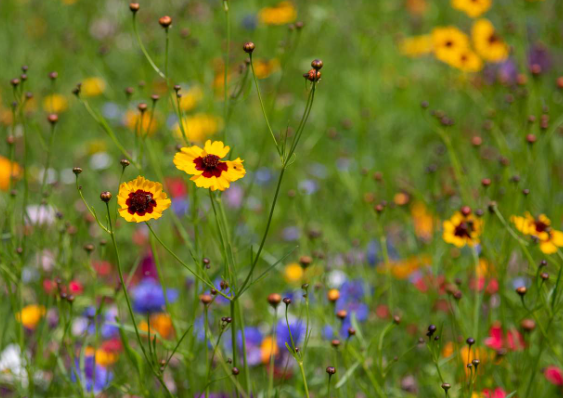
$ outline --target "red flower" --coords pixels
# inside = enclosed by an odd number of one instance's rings
[[[495,322],[492,326],[489,333],[489,337],[485,341],[485,343],[488,347],[498,351],[504,348],[514,351],[521,350],[525,348],[525,342],[522,335],[518,331],[514,329],[507,331],[506,338],[503,336],[503,332],[502,327],[500,322]]]
[[[563,371],[559,368],[555,366],[549,366],[544,370],[544,374],[547,380],[551,383],[557,386],[562,386],[563,384]]]
[[[504,398],[508,395],[507,394],[502,388],[499,387],[494,390],[491,390],[487,389],[483,390],[483,396],[486,398]]]

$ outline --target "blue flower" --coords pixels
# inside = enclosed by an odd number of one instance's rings
[[[95,396],[108,387],[113,377],[113,373],[103,366],[95,364],[94,356],[85,356],[84,363],[84,369],[80,369],[80,361],[78,357],[75,361],[75,366],[71,372],[71,380],[75,383],[79,379],[83,389],[87,392],[93,392]]]
[[[286,342],[291,348],[291,337],[296,347],[303,341],[305,335],[306,329],[305,325],[300,321],[290,321],[289,326],[291,330],[291,336],[290,335],[287,324],[285,319],[281,319],[276,326],[277,343],[280,350],[286,349]]]
[[[133,307],[136,312],[143,313],[152,313],[161,312],[166,303],[164,293],[159,283],[153,279],[148,278],[141,281],[132,291],[133,303]],[[175,302],[178,296],[178,293],[176,289],[167,289],[167,298],[169,302]]]

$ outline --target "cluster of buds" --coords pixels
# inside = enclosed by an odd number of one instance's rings
[[[312,69],[311,69],[303,75],[306,79],[312,82],[315,82],[320,80],[321,78],[321,74],[320,69],[322,69],[323,65],[323,61],[319,59],[316,59],[311,62]]]

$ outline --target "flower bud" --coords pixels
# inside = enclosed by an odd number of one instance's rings
[[[100,194],[100,196],[101,200],[106,203],[107,203],[111,200],[112,196],[112,195],[109,191],[105,191]]]
[[[255,44],[252,42],[247,42],[243,45],[243,49],[245,53],[251,54],[255,49]]]

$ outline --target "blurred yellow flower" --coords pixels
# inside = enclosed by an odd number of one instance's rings
[[[185,117],[182,122],[185,134],[188,141],[198,143],[202,143],[208,138],[215,134],[223,128],[223,118],[212,115],[203,113],[198,113]],[[173,128],[174,134],[179,141],[183,139],[182,131],[179,124],[177,122]]]
[[[433,41],[431,35],[421,35],[405,38],[399,43],[399,47],[402,54],[411,57],[419,57],[431,53],[433,50]]]
[[[160,313],[151,315],[149,322],[150,322],[150,331],[151,335],[158,333],[162,338],[167,339],[173,335],[174,331],[172,323],[171,318],[168,314]],[[146,321],[143,321],[139,326],[140,330],[148,333],[149,329]]]
[[[474,18],[479,16],[488,11],[492,4],[492,0],[452,0],[452,4],[453,8],[457,9],[466,13],[469,17]]]
[[[117,352],[113,351],[105,350],[100,348],[95,351],[95,359],[97,364],[106,367],[110,366],[117,362],[119,355]]]
[[[261,346],[261,357],[262,363],[267,364],[269,363],[270,359],[270,358],[273,354],[274,357],[278,355],[279,351],[277,344],[272,338],[268,336],[263,339]]]
[[[102,78],[96,77],[91,77],[86,79],[82,82],[81,87],[80,95],[86,97],[93,97],[101,95],[105,91],[106,87],[106,82]]]
[[[296,283],[301,281],[304,274],[303,268],[302,268],[300,264],[296,263],[287,264],[284,270],[284,276],[286,280],[287,281],[291,283]]]
[[[13,121],[13,114],[11,110],[6,108],[0,108],[0,123],[6,126],[12,125]]]
[[[456,212],[450,219],[443,222],[443,238],[445,242],[460,247],[467,245],[472,247],[479,243],[479,238],[482,232],[483,226],[483,221],[470,212],[468,213]]]
[[[63,112],[68,109],[68,101],[66,97],[60,94],[55,93],[44,98],[43,105],[44,110],[51,113],[59,113]]]
[[[457,54],[453,54],[449,63],[452,66],[462,71],[467,72],[476,72],[480,71],[483,67],[483,62],[475,52],[469,49],[461,49]]]
[[[516,216],[512,216],[511,220],[514,224],[517,230],[526,235],[532,236],[538,239],[541,252],[547,254],[557,253],[558,247],[563,247],[563,232],[552,229],[550,219],[543,214],[542,214],[535,218],[528,212],[526,212],[524,217]]]
[[[452,65],[459,58],[459,54],[461,50],[469,49],[469,37],[464,32],[453,26],[447,26],[445,27],[438,27],[432,30],[432,42],[435,55],[438,60]]]
[[[145,112],[141,115],[138,111],[129,110],[124,113],[123,122],[125,125],[127,127],[138,134],[143,135],[147,135],[151,136],[157,131],[158,127],[157,117],[156,112],[151,121],[151,116],[149,112]]]
[[[413,220],[415,232],[416,236],[422,239],[427,240],[431,239],[434,231],[435,222],[434,218],[428,211],[424,203],[420,202],[415,202],[411,207],[411,215]]]
[[[45,306],[33,305],[28,305],[22,309],[22,311],[16,314],[16,320],[21,323],[27,328],[33,330],[37,325],[46,312]]]
[[[258,19],[263,23],[270,25],[281,25],[293,22],[297,17],[297,10],[291,2],[287,1],[283,1],[272,7],[266,7],[261,9],[258,14]]]
[[[481,19],[476,21],[473,25],[471,35],[472,33],[472,38],[475,49],[484,60],[495,63],[504,61],[508,57],[509,51],[509,47],[496,33],[494,26],[488,19]]]
[[[388,265],[382,264],[378,269],[380,273],[385,273],[389,269],[394,277],[401,280],[407,279],[411,274],[418,270],[422,267],[430,265],[431,261],[431,256],[423,255],[421,256],[414,256],[404,260],[391,261]]]
[[[0,155],[0,190],[5,191],[9,190],[10,184],[10,177],[15,179],[19,178],[21,173],[21,169],[19,165],[15,162],[11,162],[9,159],[4,157]]]
[[[475,358],[479,360],[481,364],[481,369],[483,368],[482,364],[487,362],[489,359],[489,354],[486,349],[474,346],[470,349],[467,344],[463,344],[462,348],[456,353],[454,343],[450,341],[443,346],[442,353],[442,357],[447,358],[451,357],[452,355],[457,354],[462,363],[466,373],[470,372],[466,365],[472,362]]]
[[[279,60],[275,59],[270,60],[266,60],[262,59],[263,60],[259,60],[253,61],[253,65],[256,76],[259,79],[263,79],[268,77],[272,74],[279,70],[280,65]]]
[[[190,111],[195,108],[197,104],[201,101],[203,97],[203,93],[202,89],[198,86],[194,86],[185,91],[181,92],[182,96],[180,99],[180,109],[186,112]]]

